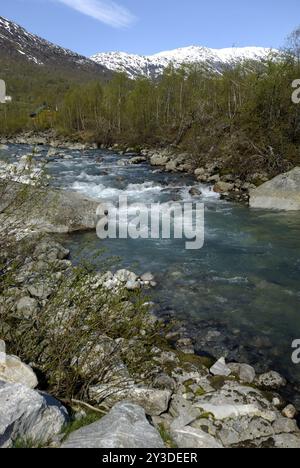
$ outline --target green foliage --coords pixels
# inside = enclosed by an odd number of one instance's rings
[[[225,71],[222,75],[213,73],[203,67],[191,66],[176,70],[170,67],[157,82],[143,77],[133,82],[124,74],[117,74],[110,82],[86,81],[80,84],[66,76],[57,76],[46,69],[32,72],[30,67],[8,79],[8,91],[14,98],[12,103],[1,107],[0,134],[6,134],[26,129],[41,130],[53,128],[67,136],[107,144],[117,143],[124,146],[161,145],[173,145],[181,150],[190,152],[199,164],[208,162],[212,159],[225,158],[228,171],[233,171],[244,177],[251,170],[265,170],[272,175],[300,162],[300,128],[299,124],[300,107],[291,102],[292,82],[300,76],[300,63],[289,53],[281,60],[272,57],[260,64],[248,62]],[[28,115],[45,102],[49,109],[33,119]]]

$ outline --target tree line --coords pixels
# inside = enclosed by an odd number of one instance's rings
[[[261,63],[245,62],[218,74],[203,66],[184,66],[180,69],[168,68],[160,79],[155,81],[142,77],[133,81],[124,74],[116,74],[111,81],[105,83],[95,80],[82,83],[44,73],[26,75],[26,81],[17,76],[10,84],[10,94],[14,96],[14,102],[1,108],[0,133],[7,134],[26,129],[42,130],[52,128],[69,137],[109,145],[116,144],[135,147],[171,145],[179,150],[188,152],[201,162],[221,158],[225,159],[229,171],[236,170],[245,175],[252,168],[263,169],[271,173],[277,173],[289,167],[300,163],[300,106],[292,102],[292,82],[300,76],[300,60],[295,60],[296,44],[292,51],[287,52],[279,58],[272,55]],[[47,109],[33,118],[29,116],[35,108],[47,101]]]

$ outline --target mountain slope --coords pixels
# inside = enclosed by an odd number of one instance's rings
[[[91,59],[97,63],[107,67],[113,71],[122,71],[132,78],[136,78],[139,76],[145,76],[155,78],[162,74],[165,69],[172,63],[177,68],[184,64],[204,64],[209,70],[221,72],[226,67],[248,60],[260,61],[267,58],[272,52],[270,49],[258,47],[232,48],[222,49],[211,49],[202,47],[192,46],[163,52],[150,56],[134,55],[121,52],[116,52],[100,53],[92,56]]]
[[[27,31],[22,27],[13,22],[6,19],[0,16],[0,59],[5,60],[6,64],[9,60],[10,64],[24,62],[41,67],[48,67],[55,71],[75,73],[76,72],[93,74],[104,77],[110,77],[111,73],[107,68],[85,57],[53,44]]]

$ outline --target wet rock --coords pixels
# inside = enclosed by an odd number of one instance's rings
[[[157,449],[164,448],[164,444],[159,434],[155,428],[150,425],[146,418],[144,409],[139,406],[126,401],[118,404],[105,416],[97,422],[91,425],[82,428],[71,434],[63,444],[61,448],[126,448],[130,449],[137,448]]]
[[[194,187],[193,187],[189,190],[189,194],[193,197],[196,197],[201,196],[202,192],[198,188]]]
[[[140,279],[141,279],[141,281],[145,282],[149,282],[149,283],[154,281],[155,280],[154,275],[150,272],[146,272],[148,273],[143,274]]]
[[[132,158],[129,160],[129,164],[136,165],[141,164],[146,162],[148,160],[144,157],[142,156],[139,156]]]

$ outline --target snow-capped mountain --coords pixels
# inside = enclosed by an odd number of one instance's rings
[[[248,60],[260,61],[267,58],[272,53],[279,53],[270,49],[259,47],[232,48],[218,49],[211,49],[203,47],[192,46],[163,52],[149,56],[128,54],[123,52],[117,52],[99,53],[91,57],[91,60],[108,68],[113,71],[119,71],[127,73],[130,78],[136,78],[139,76],[145,76],[153,78],[158,77],[171,63],[175,67],[179,67],[185,64],[204,64],[208,69],[221,72],[223,68]]]
[[[0,16],[0,58],[8,59],[12,61],[18,61],[22,60],[40,66],[46,65],[56,70],[67,70],[72,71],[79,70],[107,75],[107,67],[102,66],[87,58],[71,51],[53,44],[27,31],[22,27],[11,21],[5,18]]]

